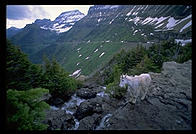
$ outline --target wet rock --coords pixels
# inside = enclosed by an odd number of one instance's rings
[[[75,123],[73,116],[69,114],[68,113],[65,117],[65,119],[61,126],[62,131],[63,130],[67,130],[70,129],[74,127]]]
[[[101,119],[101,116],[96,113],[91,116],[88,116],[80,120],[80,125],[78,129],[79,130],[94,130],[95,128],[99,123]]]
[[[49,104],[52,105],[59,107],[60,106],[64,104],[64,101],[62,99],[58,98],[53,98],[49,99]]]
[[[71,114],[67,114],[66,111],[62,110],[55,110],[49,109],[51,110],[46,111],[46,119],[42,122],[49,125],[48,130],[63,129],[65,129],[72,128],[74,125],[75,124],[73,116]]]
[[[94,114],[95,113],[101,113],[103,112],[101,100],[103,99],[99,97],[95,97],[97,98],[90,99],[81,103],[76,112],[74,115],[78,120],[80,120],[85,117],[88,116],[90,116]]]
[[[96,96],[96,92],[94,90],[86,88],[82,88],[78,90],[77,89],[76,95],[81,98],[86,99],[95,98]]]

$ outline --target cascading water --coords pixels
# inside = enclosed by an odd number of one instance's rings
[[[108,114],[104,116],[101,121],[99,125],[100,126],[97,126],[95,130],[100,130],[104,128],[106,124],[109,120],[109,117],[113,116],[111,115],[113,114]]]
[[[75,111],[73,110],[76,110],[77,106],[78,106],[84,101],[86,100],[84,99],[82,99],[76,96],[76,94],[74,94],[68,102],[64,103],[64,105],[60,108],[54,106],[50,106],[51,109],[56,110],[65,110],[67,114],[69,114],[73,115]],[[73,128],[67,129],[70,130],[77,130],[79,126],[79,121],[73,116],[75,122],[75,126]]]
[[[73,115],[75,112],[77,108],[80,104],[86,100],[87,99],[82,99],[79,97],[77,97],[76,93],[75,93],[68,102],[64,103],[62,107],[60,108],[54,106],[50,106],[51,109],[56,110],[65,110],[67,114],[69,114]],[[111,115],[112,114],[107,114],[102,120],[99,126],[98,125],[98,129],[104,127],[104,123]],[[105,92],[106,87],[101,87],[105,90],[98,93],[97,92],[97,96],[104,97],[108,97],[108,94],[106,93]],[[77,130],[79,126],[79,121],[73,116],[75,122],[75,126],[74,127],[69,129],[70,130]]]

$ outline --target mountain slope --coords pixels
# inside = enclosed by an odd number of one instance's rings
[[[25,53],[29,55],[30,60],[34,62],[34,63],[38,63],[42,62],[39,60],[42,59],[42,56],[41,56],[36,60],[33,59],[34,55],[33,57],[34,54],[37,55],[36,53],[47,47],[47,46],[54,45],[55,42],[57,38],[60,33],[68,31],[73,25],[83,17],[85,15],[77,10],[73,10],[73,11],[64,12],[59,15],[54,21],[52,21],[48,19],[41,19],[43,20],[37,19],[33,24],[29,24],[27,25],[21,30],[9,39],[13,42],[13,43],[21,47],[22,51]]]
[[[60,35],[56,42],[63,48],[65,46],[62,44],[72,43],[69,52],[58,51],[54,52],[54,54],[59,62],[64,66],[64,68],[71,72],[78,72],[78,75],[81,74],[89,75],[92,71],[97,69],[111,58],[113,54],[117,52],[121,48],[125,47],[128,48],[136,46],[136,44],[140,43],[146,46],[150,45],[154,42],[158,42],[162,40],[175,39],[187,39],[191,38],[192,10],[192,6],[174,5],[129,5],[131,6],[123,5],[111,5],[96,5],[89,8],[88,14],[74,25],[69,31]],[[103,55],[99,57],[102,53]]]
[[[78,10],[71,10],[73,11],[69,11],[61,13],[54,21],[51,21],[47,19],[40,20],[40,19],[35,21],[35,23],[39,25],[40,27],[41,28],[47,30],[55,31],[57,33],[61,33],[66,32],[70,29],[71,29],[74,24],[85,16],[85,15]]]
[[[35,23],[39,25],[40,28],[45,29],[49,31],[55,31],[54,29],[56,28],[56,32],[63,31],[61,28],[65,28],[65,32],[58,34],[56,40],[49,45],[38,51],[31,56],[31,60],[35,63],[40,63],[43,61],[41,59],[44,53],[50,58],[53,56],[55,56],[57,60],[66,70],[79,76],[80,74],[88,75],[94,71],[99,68],[111,59],[112,55],[117,52],[122,48],[126,48],[128,49],[134,47],[138,44],[146,46],[165,40],[174,39],[183,39],[183,40],[192,38],[192,6],[180,5],[96,5],[89,8],[88,14],[84,16],[77,11],[73,11],[73,16],[68,16],[72,13],[68,12],[63,13],[53,21],[47,20],[37,20]],[[60,19],[64,16],[68,17],[70,19]],[[74,21],[74,25],[72,25],[73,21],[71,20],[77,20],[76,22]]]
[[[7,29],[6,32],[6,36],[8,39],[15,35],[16,34],[20,31],[23,30],[15,27],[11,27]]]
[[[47,30],[41,29],[37,24],[33,23],[34,24],[29,24],[24,27],[23,30],[22,30],[15,35],[10,39],[13,43],[21,47],[22,51],[27,54],[29,55],[33,54],[37,52],[43,48],[46,48],[44,47],[48,46],[54,42],[57,37],[57,34],[54,32]]]

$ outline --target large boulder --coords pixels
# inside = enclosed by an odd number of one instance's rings
[[[85,101],[81,103],[76,112],[74,115],[76,119],[81,120],[83,118],[87,116],[90,116],[94,114],[95,113],[102,113],[103,111],[102,107],[102,103],[94,101],[96,99],[92,99]]]
[[[95,129],[98,124],[99,126],[100,119],[101,121],[101,116],[99,114],[95,113],[91,116],[88,116],[80,120],[80,125],[78,129],[79,130],[94,130]]]
[[[75,122],[73,116],[70,114],[66,114],[65,119],[62,124],[61,126],[61,130],[64,130],[73,129],[74,125],[75,127]]]
[[[113,109],[116,109],[118,105],[118,101],[116,99],[108,98],[106,96],[106,98],[98,96],[97,97],[90,99],[81,103],[79,107],[77,109],[75,115],[74,113],[75,118],[77,118],[79,120],[83,119],[84,117],[93,115],[95,113],[100,114],[104,114],[110,112],[115,110]]]
[[[91,89],[86,88],[82,88],[78,90],[77,89],[76,95],[81,98],[86,99],[95,98],[97,93],[93,90]]]
[[[192,82],[191,78],[192,74],[191,69],[192,63],[193,62],[189,61],[182,64],[177,63],[173,62],[167,62],[163,64],[163,71],[160,73],[150,73],[152,80],[151,84],[149,88],[149,91],[145,99],[139,103],[136,103],[135,105],[128,103],[124,106],[123,103],[119,103],[119,108],[116,109],[111,117],[108,122],[109,125],[104,128],[105,129],[114,130],[112,129],[141,130],[155,129],[162,130],[192,130]]]
[[[47,101],[50,105],[52,105],[58,107],[62,106],[64,103],[64,101],[60,98],[56,97],[58,98],[52,97]]]
[[[65,113],[67,112],[63,110],[55,110],[51,109],[47,111],[46,112],[46,117],[44,121],[42,122],[49,125],[48,130],[64,129],[63,130],[69,129],[74,127],[75,123],[73,116],[73,115]]]

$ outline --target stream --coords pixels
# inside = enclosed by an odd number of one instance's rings
[[[71,114],[72,115],[76,112],[77,108],[82,102],[86,101],[86,99],[83,99],[77,96],[76,93],[75,93],[68,102],[65,102],[60,108],[55,106],[51,106],[49,107],[53,110],[65,110],[67,114]],[[108,122],[110,116],[111,118],[112,114],[106,114],[101,120],[100,124],[97,126],[95,130],[102,130],[100,129],[104,128],[105,124],[105,122]],[[98,91],[97,96],[104,97],[108,97],[110,96],[106,93],[105,92],[106,87],[101,87],[105,90],[100,92],[99,93]],[[78,120],[73,116],[75,122],[75,126],[67,130],[77,130],[80,124]]]

